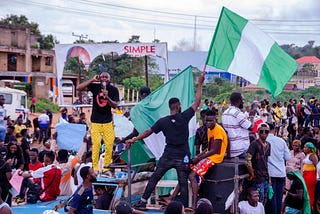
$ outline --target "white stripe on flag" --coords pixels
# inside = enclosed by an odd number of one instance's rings
[[[232,62],[228,70],[229,72],[243,77],[247,80],[254,84],[257,84],[260,78],[260,74],[265,60],[268,55],[273,44],[276,43],[272,39],[259,29],[248,22],[242,32],[241,38],[237,48]],[[251,62],[250,64],[243,62]]]

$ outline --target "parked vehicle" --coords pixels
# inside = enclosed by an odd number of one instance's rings
[[[14,120],[21,114],[23,114],[24,118],[27,118],[27,113],[28,115],[29,111],[27,103],[27,93],[24,91],[7,87],[0,87],[0,94],[5,96],[5,102],[4,106],[7,111],[7,115],[10,115],[10,118]]]
[[[63,79],[62,82],[62,92],[64,96],[73,96],[74,94],[75,89],[72,80],[67,79]]]

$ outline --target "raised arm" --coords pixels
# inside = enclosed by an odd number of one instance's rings
[[[204,79],[205,72],[202,72],[198,79],[198,84],[197,91],[195,96],[195,100],[191,107],[195,110],[193,111],[197,111],[197,110],[200,105],[202,96],[202,86]]]
[[[96,75],[91,79],[78,85],[76,88],[77,91],[81,91],[83,90],[92,83],[94,82],[98,82],[99,80],[99,75]]]

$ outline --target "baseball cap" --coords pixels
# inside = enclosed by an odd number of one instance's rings
[[[129,214],[133,213],[132,209],[129,203],[125,201],[121,201],[116,207],[116,213],[119,214]]]
[[[260,123],[258,126],[258,131],[261,127],[265,127],[269,130],[270,130],[269,125],[266,123]]]

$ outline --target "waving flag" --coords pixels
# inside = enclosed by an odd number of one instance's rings
[[[179,98],[182,107],[182,111],[190,107],[194,100],[194,88],[192,72],[192,66],[190,66],[182,71],[169,81],[164,84],[155,91],[145,98],[134,107],[130,112],[131,120],[138,132],[141,133],[152,126],[156,121],[162,117],[169,115],[170,112],[168,102],[170,98],[175,97]],[[155,155],[156,159],[160,158],[164,150],[165,144],[165,140],[164,136],[161,132],[157,134],[153,134],[146,138],[144,140],[151,152]],[[193,144],[192,137],[194,137],[196,129],[196,118],[194,117],[189,123],[189,139],[190,151],[192,155],[194,153],[193,148]]]
[[[297,65],[294,59],[290,56],[270,37],[247,20],[224,7],[223,6],[220,16],[209,50],[206,64],[225,70],[231,73],[244,78],[254,84],[256,84],[268,90],[272,95],[274,97],[278,96],[297,69]]]

